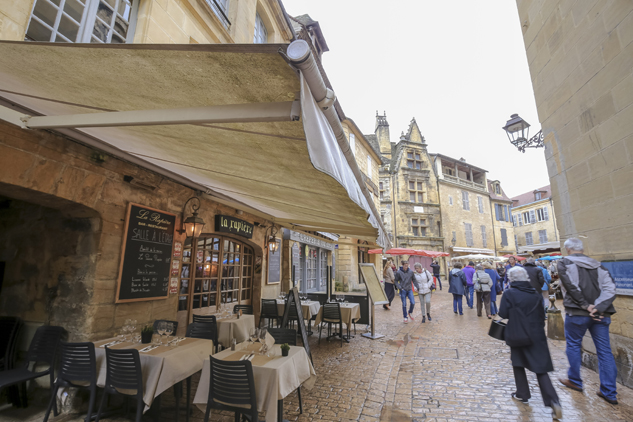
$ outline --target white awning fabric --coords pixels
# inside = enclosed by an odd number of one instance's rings
[[[539,244],[524,246],[519,246],[518,249],[519,253],[534,252],[532,251],[544,250],[555,249],[559,250],[560,248],[560,242],[558,241],[553,241],[555,242],[551,242]]]
[[[3,41],[0,45],[0,99],[36,116],[62,116],[121,111],[197,108],[194,123],[182,124],[106,125],[99,127],[72,126],[77,119],[67,119],[72,124],[58,131],[169,176],[187,185],[204,191],[221,202],[239,205],[246,211],[255,211],[264,217],[298,229],[350,235],[389,247],[386,235],[363,195],[364,185],[354,175],[349,163],[342,153],[327,122],[302,78],[278,53],[286,45],[111,45],[93,45],[13,42]],[[271,104],[269,115],[244,121],[222,119],[247,105]],[[294,101],[301,99],[301,121],[281,120],[275,117]],[[227,106],[228,111],[210,123],[199,123],[208,106],[210,113],[216,113],[214,106]],[[40,119],[42,125],[50,120],[63,123],[62,119]],[[16,123],[16,118],[8,119],[0,110],[0,118]],[[183,110],[173,120],[188,116]],[[262,107],[247,112],[256,115]]]
[[[454,247],[453,246],[452,251],[456,253],[460,253],[481,254],[490,254],[494,255],[494,251],[489,249],[473,248],[458,247]]]

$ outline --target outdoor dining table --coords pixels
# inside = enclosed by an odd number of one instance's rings
[[[316,301],[301,301],[302,309],[304,320],[310,320],[314,316],[318,314],[321,307],[320,302]],[[277,303],[278,315],[283,316],[285,309],[285,300],[281,299],[276,299]]]
[[[272,356],[256,355],[251,361],[252,365],[258,411],[266,413],[265,422],[283,421],[283,399],[300,386],[311,389],[316,381],[316,373],[304,348],[302,347],[291,346],[287,357],[282,357],[280,345],[274,345],[269,354]],[[209,393],[210,369],[210,361],[208,356],[203,365],[200,381],[193,402],[201,411],[205,412]],[[225,360],[238,360],[246,354],[259,349],[259,344],[250,345],[244,343],[239,345],[237,351],[225,350],[212,356],[215,358]]]
[[[232,339],[235,339],[238,344],[248,340],[251,328],[255,328],[255,320],[253,315],[242,314],[238,319],[236,314],[231,316],[232,317],[217,320],[218,332],[218,342],[225,348],[230,348]]]
[[[350,332],[350,327],[354,321],[360,319],[361,315],[360,312],[360,305],[357,303],[349,303],[340,303],[341,318],[343,323],[347,326],[348,335],[347,338],[343,338],[347,341],[351,337]],[[317,315],[315,322],[315,327],[322,322],[322,308]]]
[[[133,343],[128,341],[108,346],[113,349],[135,349],[139,350],[144,390],[143,399],[145,406],[144,413],[150,408],[155,398],[172,386],[201,370],[204,362],[213,351],[213,341],[194,338],[187,338],[174,346],[160,346],[148,352],[140,352],[150,344]],[[97,372],[97,386],[104,387],[106,379],[106,361],[105,350],[103,346],[118,339],[115,338],[95,342],[95,352]]]

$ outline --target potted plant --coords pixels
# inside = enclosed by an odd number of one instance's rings
[[[146,344],[151,343],[153,334],[154,333],[153,326],[151,325],[147,325],[142,328],[141,335],[141,340],[143,344]]]
[[[290,346],[286,343],[285,343],[281,345],[282,356],[288,356],[289,350],[290,350]]]

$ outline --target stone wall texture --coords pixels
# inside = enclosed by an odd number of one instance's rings
[[[557,221],[561,239],[582,234],[587,254],[601,260],[633,260],[633,182],[633,62],[633,2],[606,0],[583,1],[563,0],[517,0],[517,4],[539,117],[545,139],[545,156],[550,177]],[[630,341],[633,336],[631,324],[633,297],[621,295],[615,302],[616,310],[611,327],[614,352],[619,358],[631,354]],[[618,359],[620,373],[631,372],[631,357]]]

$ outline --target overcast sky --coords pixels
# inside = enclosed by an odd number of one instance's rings
[[[488,179],[499,179],[507,195],[511,197],[549,184],[543,149],[531,149],[522,154],[512,146],[502,128],[512,113],[517,113],[531,124],[530,137],[540,129],[516,4],[514,0],[392,0],[388,2],[369,0],[282,0],[290,16],[308,14],[319,23],[330,50],[322,56],[325,69],[346,115],[354,120],[364,133],[374,133],[376,111],[386,111],[392,143],[397,141],[402,131],[406,131],[411,118],[415,118],[428,144],[428,150],[457,158],[465,158],[467,162],[488,170]]]

